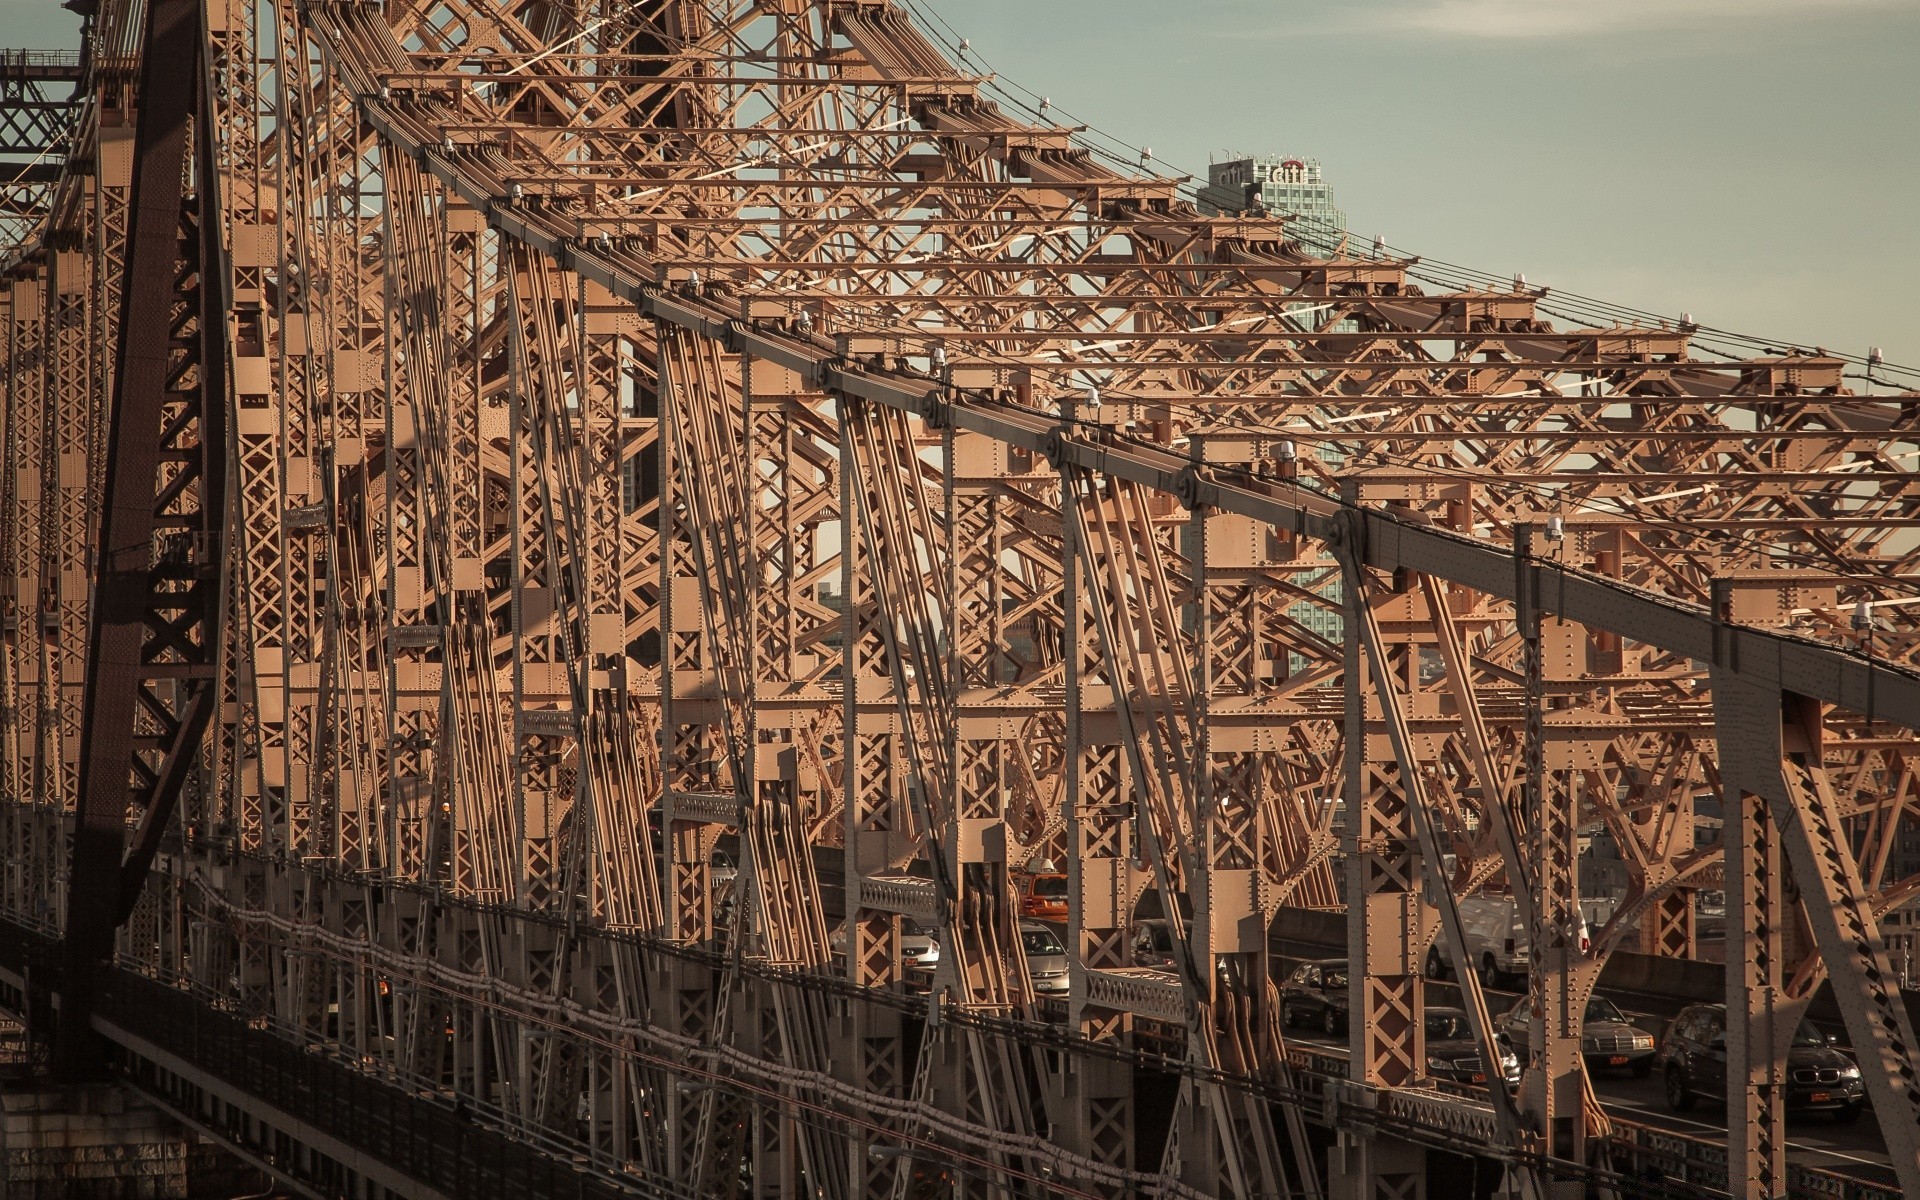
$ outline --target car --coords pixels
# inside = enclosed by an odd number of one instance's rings
[[[1134,965],[1166,971],[1175,970],[1176,960],[1170,922],[1163,918],[1150,918],[1137,921],[1134,926],[1132,938],[1132,960]]]
[[[1469,962],[1485,989],[1525,989],[1530,962],[1530,933],[1518,919],[1516,902],[1510,896],[1480,895],[1458,901]],[[1611,901],[1603,899],[1581,899],[1574,939],[1582,955],[1592,950],[1592,927],[1605,925],[1615,908]],[[1429,947],[1425,961],[1425,975],[1433,980],[1451,979],[1456,972],[1438,940]]]
[[[1725,1038],[1726,1009],[1723,1004],[1696,1004],[1682,1010],[1669,1027],[1658,1054],[1669,1108],[1687,1112],[1703,1096],[1725,1097],[1727,1062]],[[1803,1018],[1788,1047],[1786,1108],[1789,1113],[1830,1112],[1837,1122],[1845,1123],[1857,1120],[1866,1100],[1859,1064],[1834,1046],[1830,1037]]]
[[[1037,921],[1022,921],[1019,927],[1030,983],[1035,994],[1043,998],[1062,997],[1069,991],[1068,958],[1065,947],[1050,927]]]
[[[1343,958],[1314,961],[1301,964],[1286,978],[1281,988],[1281,1016],[1283,1024],[1291,1029],[1304,1025],[1316,1026],[1328,1036],[1338,1036],[1346,1032],[1348,1024],[1348,960]]]
[[[1040,872],[1021,875],[1019,900],[1022,916],[1045,921],[1062,922],[1068,919],[1068,877],[1062,872]]]
[[[1428,1007],[1424,1017],[1428,1075],[1458,1083],[1487,1084],[1489,1076],[1466,1011],[1457,1008]],[[1512,1050],[1503,1047],[1500,1052],[1500,1076],[1509,1086],[1519,1083],[1521,1069],[1518,1057]]]
[[[936,968],[941,956],[941,947],[935,932],[923,927],[911,917],[902,917],[900,929],[900,950],[902,965],[906,970],[930,973]]]
[[[1654,1036],[1633,1025],[1611,1000],[1601,996],[1594,996],[1587,1003],[1581,1027],[1581,1050],[1589,1071],[1625,1067],[1637,1078],[1647,1078],[1653,1069],[1656,1049]],[[1498,1023],[1500,1034],[1520,1057],[1525,1057],[1529,1050],[1533,1018],[1529,999],[1523,998]]]
[[[1459,900],[1458,907],[1469,957],[1485,988],[1506,988],[1515,986],[1526,979],[1529,970],[1531,941],[1527,930],[1518,918],[1515,901],[1509,896],[1483,895]],[[1433,978],[1443,978],[1450,972],[1438,946],[1429,949],[1426,974]]]
[[[934,970],[940,960],[940,945],[936,936],[909,917],[902,917],[900,924],[900,960],[903,970],[928,974]],[[848,951],[850,930],[848,921],[840,921],[829,934],[829,950],[836,960],[843,964]]]

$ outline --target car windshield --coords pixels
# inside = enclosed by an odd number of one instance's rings
[[[1588,1022],[1624,1022],[1625,1018],[1618,1008],[1610,1000],[1603,998],[1592,998],[1587,1004],[1584,1020]]]
[[[1817,1047],[1829,1045],[1829,1038],[1810,1022],[1803,1020],[1797,1027],[1791,1045],[1797,1047]]]
[[[1067,879],[1063,876],[1051,876],[1036,879],[1033,890],[1036,896],[1052,899],[1064,899],[1067,894]]]
[[[1064,954],[1064,948],[1053,932],[1049,928],[1022,930],[1022,939],[1025,952],[1029,955],[1057,955]]]
[[[1426,1016],[1425,1027],[1426,1036],[1431,1039],[1442,1040],[1460,1040],[1470,1038],[1472,1034],[1465,1017],[1457,1014],[1430,1013]]]
[[[1348,985],[1348,975],[1345,968],[1328,968],[1323,971],[1322,980],[1323,989],[1345,989]]]

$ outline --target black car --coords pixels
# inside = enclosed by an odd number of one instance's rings
[[[1425,1011],[1425,1042],[1427,1075],[1458,1083],[1487,1084],[1489,1076],[1466,1012],[1458,1008],[1430,1007]],[[1502,1047],[1499,1075],[1510,1085],[1518,1084],[1522,1072],[1518,1058],[1512,1051]]]
[[[1344,958],[1303,963],[1289,975],[1281,987],[1281,1014],[1283,1023],[1290,1028],[1306,1025],[1318,1028],[1328,1036],[1337,1036],[1346,1032],[1348,1024],[1348,961]]]
[[[1590,1073],[1612,1068],[1627,1068],[1637,1078],[1646,1078],[1655,1066],[1656,1046],[1653,1036],[1634,1025],[1609,998],[1594,995],[1588,1001],[1583,1014],[1580,1042],[1582,1056]],[[1501,1035],[1521,1058],[1530,1053],[1533,1025],[1531,1001],[1524,997],[1496,1024]]]
[[[1676,1111],[1690,1110],[1700,1096],[1725,1096],[1727,1068],[1725,1005],[1703,1004],[1685,1008],[1670,1025],[1658,1055],[1664,1073],[1667,1104]],[[1829,1036],[1804,1019],[1796,1029],[1787,1053],[1787,1108],[1790,1113],[1830,1112],[1838,1122],[1850,1122],[1857,1118],[1866,1099],[1860,1069],[1853,1059],[1834,1047]]]
[[[1152,918],[1138,921],[1135,925],[1132,945],[1134,965],[1170,971],[1175,969],[1176,959],[1170,922],[1163,918]]]

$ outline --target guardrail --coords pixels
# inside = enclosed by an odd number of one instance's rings
[[[418,1094],[361,1067],[255,1027],[190,993],[126,969],[104,971],[98,1017],[111,1036],[128,1082],[244,1150],[257,1128],[246,1124],[243,1111],[209,1106],[191,1083],[133,1045],[142,1041],[192,1064],[193,1068],[397,1170],[446,1196],[525,1194],[575,1200],[629,1200],[636,1189],[656,1197],[680,1197],[684,1190],[673,1180],[643,1177],[577,1158],[585,1148],[559,1137],[535,1146],[504,1127],[459,1116],[450,1100]],[[1645,1181],[1644,1192],[1621,1186],[1621,1196],[1724,1195],[1728,1157],[1724,1145],[1679,1132],[1614,1117],[1613,1165],[1626,1181]],[[1309,1120],[1320,1124],[1346,1113],[1347,1055],[1330,1046],[1290,1043],[1286,1063],[1292,1070],[1291,1102],[1305,1105]],[[45,934],[0,917],[0,966],[44,980],[58,978],[57,944]],[[1789,1166],[1790,1194],[1846,1200],[1902,1200],[1896,1186],[1814,1168]],[[1481,1088],[1443,1083],[1404,1093],[1412,1108],[1379,1115],[1417,1118],[1420,1099],[1483,1101]],[[1181,1072],[1180,1047],[1169,1042],[1170,1056],[1134,1053],[1140,1065]],[[315,1165],[274,1153],[271,1145],[253,1148],[285,1175]],[[0,986],[0,1005],[23,1012],[26,999],[16,987]],[[1072,1041],[1063,1029],[1032,1026],[1035,1040],[1050,1044]],[[1470,1113],[1458,1113],[1452,1123],[1473,1125],[1490,1152],[1492,1148]],[[35,1023],[51,1020],[42,996]],[[325,1191],[331,1182],[323,1177],[305,1181]],[[1455,1153],[1472,1153],[1470,1146],[1456,1144]],[[1258,1094],[1270,1090],[1248,1080]]]
[[[1728,1152],[1725,1144],[1658,1126],[1628,1120],[1611,1113],[1613,1166],[1630,1179],[1646,1181],[1653,1188],[1668,1188],[1677,1184],[1699,1193],[1725,1195],[1728,1182]],[[1836,1200],[1903,1200],[1904,1195],[1893,1183],[1884,1183],[1791,1163],[1786,1170],[1789,1194],[1795,1197],[1830,1197]],[[1323,1046],[1295,1045],[1288,1048],[1288,1058],[1304,1079],[1345,1076],[1346,1054]],[[1441,1082],[1433,1090],[1470,1099],[1482,1094],[1480,1088]]]
[[[280,1176],[323,1195],[341,1194],[346,1164],[308,1147],[308,1154],[291,1153],[291,1131],[275,1126],[296,1123],[318,1132],[411,1182],[444,1197],[522,1196],[556,1200],[697,1200],[673,1179],[596,1169],[575,1156],[580,1146],[535,1146],[463,1112],[454,1102],[420,1095],[312,1048],[294,1044],[164,983],[124,970],[104,970],[95,1009],[96,1026],[110,1043],[110,1055],[125,1082]],[[0,919],[0,963],[16,976],[57,979],[57,947],[42,936]],[[0,980],[0,1004],[22,1012],[29,1000],[14,984]],[[246,1106],[219,1102],[207,1084],[215,1082],[255,1102]],[[147,1052],[146,1044],[192,1066],[190,1074]],[[50,1018],[43,994],[36,997],[38,1020]]]
[[[76,50],[37,50],[0,48],[0,78],[56,81],[80,79],[81,71],[81,54]]]
[[[99,1022],[159,1046],[264,1105],[324,1133],[446,1197],[523,1195],[568,1200],[633,1200],[634,1196],[694,1198],[665,1177],[633,1177],[631,1187],[620,1186],[608,1174],[575,1165],[566,1157],[526,1144],[459,1114],[451,1105],[418,1096],[314,1050],[304,1049],[207,1006],[175,988],[125,972],[111,972],[95,1009]],[[142,1090],[157,1092],[179,1107],[199,1101],[191,1082],[121,1040],[116,1053],[128,1081]],[[247,1113],[229,1104],[214,1113],[191,1114],[223,1136],[244,1145],[250,1128]],[[271,1166],[284,1174],[313,1169],[299,1157],[263,1148]],[[324,1177],[305,1181],[326,1187],[325,1170],[312,1172]]]

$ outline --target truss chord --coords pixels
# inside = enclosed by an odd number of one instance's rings
[[[1787,1044],[1816,987],[1831,976],[1902,1186],[1920,1188],[1911,1041],[1881,926],[1920,886],[1897,850],[1912,811],[1920,689],[1918,393],[1888,390],[1908,368],[1733,334],[1332,237],[1288,215],[1202,216],[1189,180],[990,72],[912,0],[592,0],[571,6],[100,0],[79,57],[0,53],[0,143],[36,159],[7,183],[0,253],[0,903],[7,936],[66,937],[59,1053],[70,1072],[98,1061],[85,1019],[94,980],[127,973],[411,1090],[458,1097],[499,1135],[565,1151],[590,1175],[721,1197],[1416,1195],[1429,1148],[1477,1147],[1526,1195],[1631,1191],[1614,1170],[1672,1166],[1656,1136],[1603,1110],[1580,1062],[1580,1015],[1609,954],[1694,955],[1696,892],[1727,892],[1733,1194],[1857,1188],[1786,1161]],[[1498,1058],[1460,907],[1508,896],[1520,923],[1535,1038],[1518,1098],[1436,1083],[1425,1049],[1425,967],[1451,961],[1486,1075]],[[1289,912],[1347,908],[1350,973],[1344,1058],[1292,1037],[1274,935]],[[1620,849],[1625,891],[1595,933],[1580,910],[1579,840],[1599,828]],[[1696,809],[1728,814],[1723,837],[1698,843]]]

